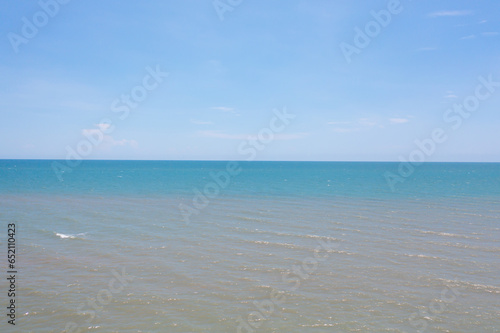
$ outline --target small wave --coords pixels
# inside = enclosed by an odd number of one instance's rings
[[[340,324],[334,323],[319,323],[317,324],[301,324],[298,326],[305,327],[334,327]]]
[[[72,235],[72,234],[55,233],[55,235],[61,238],[62,239],[84,239],[87,233],[80,233]]]
[[[430,256],[422,254],[404,254],[405,256],[410,257],[414,257],[430,259],[434,259],[447,260],[447,259],[435,256]]]
[[[479,251],[490,252],[500,252],[500,247],[490,247],[478,246],[461,243],[456,243],[444,242],[446,243],[440,242],[428,242],[428,243],[441,246],[453,247],[458,248],[467,249],[471,249]]]
[[[239,227],[233,227],[232,229],[239,231],[244,231],[242,232],[250,233],[269,234],[277,236],[295,237],[302,238],[310,238],[328,240],[337,241],[341,241],[341,239],[329,236],[325,236],[309,234],[288,233],[286,232],[269,231],[258,229],[251,229]]]
[[[478,237],[476,237],[465,235],[456,234],[443,232],[429,231],[420,231],[421,233],[426,234],[431,234],[448,237],[452,237],[470,239],[481,239]]]
[[[500,294],[500,287],[496,286],[482,284],[470,282],[469,281],[457,280],[453,280],[440,278],[436,280],[445,282],[445,283],[451,287],[465,288],[474,290],[487,292],[489,293]]]
[[[273,242],[258,240],[253,241],[249,240],[246,240],[246,242],[248,242],[261,245],[265,245],[274,246],[285,247],[291,249],[295,249],[310,250],[308,247],[296,245],[288,243],[281,243]]]

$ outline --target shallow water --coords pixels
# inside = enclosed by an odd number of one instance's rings
[[[500,164],[432,163],[421,166],[392,192],[384,178],[384,172],[397,170],[397,163],[339,163],[261,162],[240,163],[241,172],[229,178],[228,186],[207,188],[207,184],[217,184],[211,175],[225,171],[227,162],[86,161],[59,180],[51,168],[51,161],[0,161],[0,218],[6,230],[8,223],[16,223],[18,283],[16,325],[12,332],[93,332],[239,332],[304,332],[500,332],[500,264]],[[0,287],[3,294],[8,288],[3,278]],[[4,236],[1,242],[2,252],[7,250]],[[197,189],[206,196],[196,198]]]

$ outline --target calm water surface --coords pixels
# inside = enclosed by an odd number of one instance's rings
[[[87,161],[57,177],[50,161],[2,160],[0,164],[0,218],[4,231],[0,244],[5,259],[7,223],[15,223],[18,254],[16,327],[7,327],[5,314],[1,326],[10,332],[500,332],[500,163],[426,163],[392,191],[383,176],[386,171],[397,172],[397,163],[291,162],[239,162],[239,173],[225,177],[227,162],[111,161]],[[6,304],[7,280],[1,279],[2,302]]]

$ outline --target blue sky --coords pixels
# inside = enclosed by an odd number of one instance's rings
[[[267,127],[274,116],[273,110],[284,108],[296,117],[257,154],[256,160],[396,161],[417,149],[415,141],[428,139],[435,128],[442,128],[449,139],[436,145],[436,150],[425,159],[429,161],[500,161],[500,86],[493,91],[456,130],[443,118],[446,111],[475,93],[480,76],[500,82],[500,1],[402,0],[386,24],[371,32],[370,42],[347,60],[340,46],[344,43],[355,47],[356,27],[363,31],[374,18],[371,12],[388,11],[391,1],[291,0],[220,0],[219,6],[232,9],[218,14],[212,0],[154,1],[67,1],[54,7],[54,0],[42,0],[52,12],[46,15],[38,1],[1,1],[0,44],[0,158],[36,158],[63,159],[91,134],[108,129],[101,139],[92,144],[88,159],[191,159],[243,160],[238,146]],[[147,78],[149,86],[156,85],[122,118],[115,108],[123,95],[146,91],[141,87],[149,69],[169,74],[156,83]],[[36,33],[25,27],[27,23],[35,25]],[[101,123],[107,117],[113,128]]]

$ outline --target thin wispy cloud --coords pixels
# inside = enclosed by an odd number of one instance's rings
[[[326,123],[332,125],[337,125],[331,129],[332,132],[341,134],[357,132],[371,128],[379,124],[374,120],[370,118],[360,118],[354,121],[334,121]],[[343,126],[336,126],[338,125],[345,125]]]
[[[476,38],[476,36],[474,35],[467,35],[469,36],[465,36],[461,38],[461,40],[472,39]]]
[[[439,17],[449,17],[464,16],[471,15],[473,12],[469,10],[447,10],[443,11],[439,11],[431,13],[430,12],[427,16],[432,18]]]
[[[390,118],[389,120],[391,124],[401,124],[409,122],[409,119],[405,118]]]
[[[500,33],[498,32],[483,32],[479,35],[485,37],[492,37],[500,35]],[[474,35],[469,35],[461,38],[461,40],[474,39],[478,36]]]
[[[300,132],[298,133],[289,133],[275,134],[274,140],[282,141],[289,140],[301,139],[308,136],[310,134],[306,132]]]
[[[97,126],[99,130],[103,132],[107,131],[110,127],[111,125],[108,123],[98,123],[100,124],[96,124],[96,128]]]
[[[369,118],[360,118],[358,121],[359,124],[363,126],[366,126],[371,127],[377,125],[377,122]]]
[[[117,140],[113,136],[103,133],[108,130],[111,125],[103,123],[94,125],[98,128],[86,129],[82,129],[82,134],[86,137],[91,137],[100,142],[96,146],[97,149],[109,149],[115,146],[128,146],[132,148],[137,148],[138,144],[136,140],[126,139]]]
[[[138,144],[136,140],[127,140],[129,139],[116,140],[110,136],[105,136],[105,143],[107,143],[113,146],[129,146],[133,148],[137,148],[138,146]]]
[[[481,34],[481,35],[486,36],[496,36],[500,34],[499,32],[484,32],[482,33]]]
[[[332,131],[336,133],[349,133],[356,132],[360,130],[361,129],[357,127],[347,128],[340,127],[337,127],[332,129]]]
[[[205,130],[207,131],[198,131],[197,134],[202,137],[209,138],[213,138],[231,140],[240,140],[259,139],[255,134],[230,134],[220,131]],[[273,140],[291,140],[303,138],[309,134],[302,131],[302,133],[294,133],[274,134]]]
[[[225,112],[234,112],[234,108],[229,107],[225,107],[220,106],[216,107],[212,107],[209,109],[216,110],[217,110]]]
[[[352,123],[349,121],[332,121],[327,123],[329,125],[344,125]]]
[[[342,134],[357,132],[371,128],[379,124],[374,120],[370,118],[360,118],[354,121],[339,121],[337,122],[333,121],[327,123],[330,125],[345,125],[343,126],[337,126],[331,129],[332,132]]]

